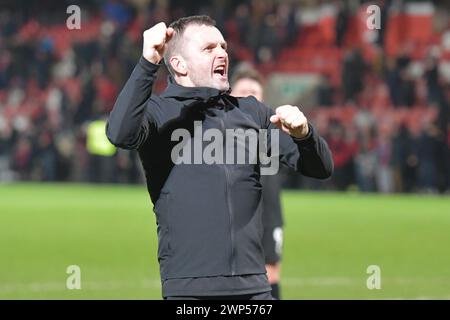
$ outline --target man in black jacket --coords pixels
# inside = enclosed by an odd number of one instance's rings
[[[158,248],[163,297],[167,299],[189,298],[194,299],[218,298],[271,299],[264,263],[264,253],[262,248],[261,193],[260,174],[272,174],[276,165],[266,162],[261,152],[264,151],[304,175],[324,179],[331,175],[333,168],[331,154],[326,143],[316,132],[297,107],[286,105],[277,108],[275,113],[252,97],[236,98],[229,95],[227,45],[212,19],[206,16],[193,16],[176,20],[168,28],[162,22],[144,32],[143,54],[120,94],[111,113],[107,126],[107,136],[114,145],[122,148],[138,150],[145,172],[147,185],[157,218]],[[160,62],[164,59],[171,75],[167,89],[159,96],[152,94],[152,87]],[[254,162],[254,137],[258,138],[258,161]],[[247,162],[241,162],[241,150]]]

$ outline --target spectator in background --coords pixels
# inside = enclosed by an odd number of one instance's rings
[[[113,0],[109,0],[103,5],[102,10],[104,15],[109,19],[113,21],[121,28],[127,25],[132,17],[131,8],[126,4],[121,1]]]
[[[418,174],[420,191],[428,193],[433,193],[437,191],[437,176],[436,167],[438,151],[438,129],[434,123],[429,122],[425,123],[418,141],[418,157],[419,161]]]
[[[404,106],[411,107],[415,105],[416,97],[416,92],[415,83],[414,79],[413,79],[409,69],[404,69],[400,71],[399,95],[399,104],[400,106]]]
[[[396,59],[392,59],[388,58],[386,66],[386,81],[389,88],[390,96],[392,104],[396,107],[405,106],[411,106],[415,104],[415,82],[411,75],[409,68],[411,59],[408,47],[404,47]]]
[[[388,20],[390,7],[392,4],[392,0],[383,0],[381,1],[380,20],[380,29],[378,30],[378,34],[376,42],[382,49],[384,47],[385,39],[385,35],[387,30],[388,24],[389,18]]]
[[[325,74],[323,74],[321,78],[321,82],[317,88],[317,103],[319,106],[323,106],[328,107],[334,105],[334,98],[335,90],[331,83],[329,75]]]
[[[357,146],[354,160],[355,168],[355,174],[356,182],[360,191],[365,192],[371,192],[376,191],[375,182],[375,173],[377,169],[376,142],[375,143],[376,136],[375,121],[371,113],[366,109],[359,110],[354,119],[354,123],[357,130],[356,136]]]
[[[417,156],[413,152],[412,144],[413,144],[412,138],[406,124],[402,123],[393,138],[393,148],[392,161],[394,173],[395,190],[399,192],[411,192],[415,184],[416,169],[418,161]]]
[[[247,46],[247,43],[248,31],[250,28],[250,10],[248,4],[244,3],[239,3],[241,4],[238,4],[235,10],[235,21],[238,32],[238,36],[239,44],[242,46]]]
[[[259,34],[259,39],[257,43],[256,54],[256,63],[265,63],[270,62],[275,60],[279,53],[280,48],[282,43],[281,43],[279,35],[277,28],[277,20],[275,14],[268,14],[263,18],[262,23]]]
[[[19,180],[30,180],[32,177],[32,160],[33,156],[32,151],[32,144],[30,139],[26,136],[20,136],[17,143],[14,152],[13,150],[12,164],[11,166],[14,171],[16,171],[19,178]]]
[[[415,83],[410,71],[411,57],[410,50],[412,49],[408,46],[404,46],[401,51],[396,60],[396,71],[398,75],[398,80],[399,82],[398,87],[399,91],[398,96],[398,102],[397,106],[413,106],[415,103]]]
[[[2,115],[0,112],[0,157],[5,156],[7,156],[11,151],[13,144],[13,137],[12,130],[10,125]]]
[[[439,79],[438,66],[438,61],[436,57],[429,55],[425,62],[425,71],[424,75],[427,87],[427,103],[432,104],[438,101],[439,90],[438,77]]]
[[[363,81],[366,69],[366,66],[361,53],[360,49],[353,49],[346,52],[343,63],[342,74],[342,81],[344,93],[344,98],[346,102],[351,102],[355,103],[357,98],[363,87]]]
[[[330,123],[330,135],[327,141],[333,157],[334,166],[334,173],[330,181],[333,189],[338,190],[346,190],[353,181],[353,174],[354,170],[353,159],[355,147],[347,140],[347,136],[345,128],[342,123],[337,120],[332,120]]]
[[[411,55],[410,50],[411,52],[411,47],[406,45],[402,47],[398,56],[397,55],[396,64],[397,68],[399,72],[401,72],[405,70],[410,66],[411,60]]]
[[[336,44],[338,47],[342,47],[344,41],[345,35],[347,31],[350,14],[348,6],[348,3],[345,1],[339,1],[338,3],[337,1],[338,11],[336,19]]]
[[[38,180],[47,181],[55,181],[57,173],[57,159],[58,157],[56,148],[54,142],[54,136],[50,130],[44,130],[39,134],[37,139],[36,144],[35,158],[38,159],[38,164],[40,179]]]
[[[13,142],[14,144],[11,127],[0,113],[0,181],[8,181],[13,179],[13,175],[10,169],[10,155],[13,148]]]
[[[395,60],[391,58],[387,58],[385,70],[385,80],[389,90],[389,94],[391,103],[395,106],[399,106],[400,104],[400,99],[399,95],[400,91],[399,85],[400,87],[400,77],[396,64]]]
[[[105,134],[106,122],[106,115],[88,123],[86,133],[86,148],[89,154],[89,181],[99,183],[110,183],[115,182],[115,158],[116,148],[110,143]]]
[[[36,53],[34,64],[35,71],[35,75],[39,85],[40,89],[43,89],[47,87],[50,81],[51,75],[50,73],[52,69],[51,67],[55,60],[53,49],[53,41],[49,38],[44,38],[39,44]]]
[[[272,298],[281,299],[280,288],[281,264],[280,265],[283,241],[283,223],[280,198],[281,186],[279,175],[276,175],[261,175],[260,180],[262,186],[263,208],[262,214],[263,232],[263,244],[265,256],[265,265],[269,282],[272,289]],[[242,97],[253,96],[263,103],[264,89],[264,81],[261,75],[249,65],[243,64],[235,68],[230,82],[232,89],[231,95],[238,97]]]
[[[358,151],[356,155],[354,160],[355,164],[355,168],[356,182],[358,186],[358,190],[362,192],[372,192],[376,191],[375,182],[375,173],[377,169],[376,156],[374,149],[373,142],[373,138],[370,132],[362,132],[358,134]]]
[[[394,191],[394,182],[392,168],[392,151],[391,138],[389,132],[386,128],[381,128],[378,135],[376,151],[377,157],[377,166],[375,174],[377,186],[378,191],[384,193],[390,193]]]
[[[93,75],[87,70],[83,70],[82,75],[82,87],[83,94],[74,113],[73,119],[75,124],[79,125],[91,118],[92,114],[92,110],[97,93],[95,88],[94,83]]]
[[[450,182],[450,163],[449,158],[450,154],[449,125],[449,120],[450,106],[449,102],[450,96],[450,85],[443,78],[439,78],[437,94],[437,104],[438,112],[436,124],[438,131],[438,137],[437,141],[438,145],[438,151],[436,167],[436,171],[440,173],[437,178],[437,187],[440,192],[444,192],[448,189]]]
[[[297,38],[299,33],[299,27],[296,18],[296,13],[297,11],[295,5],[288,3],[282,2],[278,4],[276,12],[277,23],[279,28],[279,33],[281,34],[282,44],[283,47],[289,46],[293,45]]]
[[[438,109],[437,124],[438,128],[442,133],[442,135],[447,136],[448,132],[448,128],[450,117],[450,82],[446,81],[443,77],[439,77],[438,84],[436,92],[436,103],[432,105]]]
[[[5,89],[9,83],[12,77],[12,59],[10,51],[6,50],[3,50],[1,47],[2,45],[0,44],[0,90]]]
[[[117,149],[117,164],[115,174],[117,176],[116,181],[120,183],[136,184],[144,182],[144,177],[142,168],[139,161],[138,153],[134,150],[128,151],[130,150]]]

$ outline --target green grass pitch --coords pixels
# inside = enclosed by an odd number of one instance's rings
[[[145,187],[75,185],[71,184],[2,184],[0,188],[0,299],[162,299],[156,253],[156,225],[151,203]],[[282,194],[286,221],[282,273],[282,294],[284,299],[450,299],[450,197],[407,195],[365,195],[354,193],[315,193],[286,191]],[[81,267],[81,290],[66,289],[67,269],[71,264]],[[381,289],[369,290],[366,285],[368,265],[378,265],[381,270]]]

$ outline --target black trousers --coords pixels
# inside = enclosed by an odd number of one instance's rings
[[[263,292],[265,293],[260,293],[243,295],[239,295],[219,296],[173,296],[165,297],[164,300],[273,300],[273,297],[271,296],[271,292]]]

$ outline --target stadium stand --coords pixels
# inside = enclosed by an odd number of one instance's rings
[[[371,1],[381,8],[381,30],[369,30],[366,25],[368,2],[324,1],[319,4],[309,1],[286,2],[268,1],[231,1],[223,10],[207,1],[201,1],[194,7],[174,1],[104,1],[92,3],[81,1],[82,23],[80,30],[68,30],[65,23],[68,16],[63,6],[55,8],[46,0],[33,5],[6,1],[0,10],[0,181],[21,180],[66,181],[95,181],[89,174],[89,153],[86,147],[86,135],[89,124],[100,119],[109,112],[120,89],[140,56],[142,31],[159,21],[169,22],[180,16],[195,13],[207,13],[217,20],[229,43],[232,67],[241,61],[253,62],[268,78],[273,73],[320,75],[322,83],[316,88],[317,97],[306,113],[329,142],[335,157],[336,175],[329,181],[318,184],[305,179],[288,182],[285,186],[295,187],[390,192],[444,192],[448,190],[450,175],[448,119],[450,78],[449,11],[445,4],[431,1]],[[118,152],[115,156],[116,171],[102,182],[138,183],[142,181],[135,154]],[[154,91],[159,92],[165,88],[167,72],[162,70]]]

